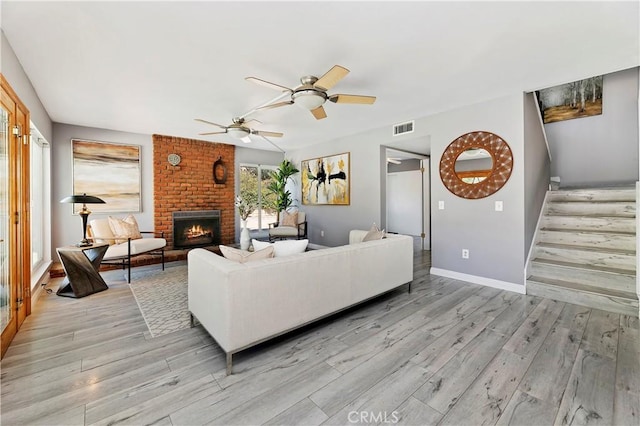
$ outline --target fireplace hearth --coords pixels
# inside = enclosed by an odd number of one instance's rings
[[[200,211],[181,211],[172,213],[173,223],[173,230],[174,248],[189,248],[202,247],[220,244],[220,218],[221,214],[220,210],[204,210]]]

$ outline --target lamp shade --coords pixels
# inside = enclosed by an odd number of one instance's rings
[[[73,195],[66,197],[59,202],[62,203],[72,203],[93,204],[98,204],[105,203],[105,201],[97,197],[89,195],[85,193],[79,195]]]
[[[308,110],[313,110],[324,104],[326,100],[326,96],[316,90],[299,90],[292,95],[295,105],[299,105],[298,106]]]

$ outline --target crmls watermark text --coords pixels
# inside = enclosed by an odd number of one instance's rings
[[[349,423],[357,424],[358,423],[374,423],[393,424],[397,423],[401,419],[396,411],[389,413],[385,411],[380,412],[360,411],[350,411],[348,414],[348,419]]]

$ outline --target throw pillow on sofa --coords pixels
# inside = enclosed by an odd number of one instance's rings
[[[275,252],[274,257],[283,257],[299,253],[304,253],[308,245],[308,239],[298,240],[285,240],[277,241],[273,243],[265,242],[254,239],[253,238],[252,243],[255,250],[260,250],[267,247],[272,246]]]
[[[138,223],[133,215],[129,215],[124,219],[120,219],[109,216],[108,221],[114,236],[118,239],[116,243],[121,243],[123,239],[131,238],[132,239],[138,239],[143,238],[139,230]]]
[[[222,254],[225,258],[234,261],[241,263],[245,263],[258,260],[271,258],[274,257],[274,247],[267,247],[263,249],[250,252],[226,246],[220,245],[219,247]]]
[[[385,230],[380,231],[376,224],[374,222],[371,228],[364,237],[362,241],[364,242],[378,240],[383,239],[385,235]]]

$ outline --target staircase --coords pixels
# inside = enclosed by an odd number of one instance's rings
[[[622,187],[607,189],[586,189],[553,191],[549,193],[533,253],[527,281],[527,294],[545,297],[566,302],[638,317],[639,313],[638,297],[636,291],[636,213],[635,188]]]

